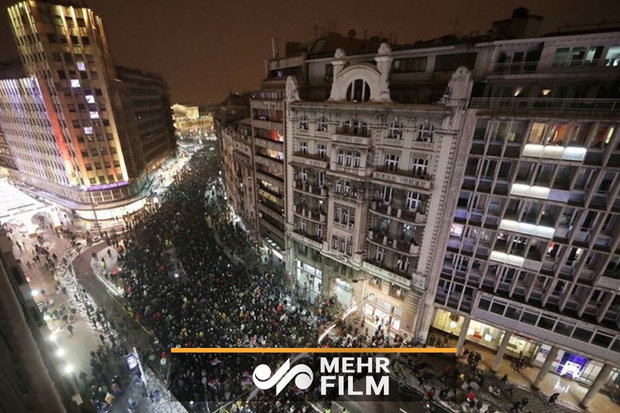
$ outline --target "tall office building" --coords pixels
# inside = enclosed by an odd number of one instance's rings
[[[620,255],[618,251],[620,222],[620,99],[620,31],[600,30],[578,33],[558,33],[516,40],[482,41],[476,44],[477,62],[474,71],[478,78],[470,104],[477,118],[473,135],[462,134],[466,169],[459,172],[460,190],[436,290],[433,327],[460,336],[459,349],[468,340],[497,351],[492,369],[497,369],[504,356],[524,358],[542,369],[534,384],[538,386],[550,371],[589,385],[589,391],[581,403],[587,406],[599,389],[614,390],[620,383],[618,367],[620,363]]]
[[[57,4],[33,1],[24,1],[8,8],[10,22],[26,77],[4,77],[0,82],[0,123],[19,172],[13,176],[23,187],[73,210],[108,209],[126,207],[145,196],[149,185],[147,170],[164,157],[174,155],[175,144],[166,86],[161,78],[138,71],[114,67],[101,20],[88,8],[76,6],[69,2]],[[117,212],[129,212],[121,208]]]

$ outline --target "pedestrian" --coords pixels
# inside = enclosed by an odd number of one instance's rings
[[[521,409],[525,409],[525,408],[529,403],[529,401],[527,397],[526,397],[521,400]]]
[[[67,327],[67,329],[69,332],[72,337],[73,335],[73,329],[74,329],[72,325],[70,323]]]
[[[560,394],[556,392],[551,395],[548,400],[545,404],[546,406],[555,404]]]

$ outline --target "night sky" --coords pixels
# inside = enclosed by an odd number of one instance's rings
[[[557,31],[558,26],[597,23],[604,20],[620,22],[620,1],[606,0],[523,0],[519,1],[497,0],[345,0],[227,0],[223,1],[199,0],[86,0],[87,4],[103,19],[113,55],[117,63],[163,74],[170,87],[172,101],[194,103],[222,100],[230,90],[238,91],[258,88],[264,75],[264,61],[271,56],[271,38],[279,34],[282,51],[285,40],[305,41],[314,38],[316,26],[321,31],[327,29],[345,34],[351,29],[355,29],[359,38],[367,31],[368,37],[377,34],[396,39],[398,43],[409,43],[453,33],[467,35],[474,31],[482,33],[488,30],[492,21],[509,18],[514,8],[520,6],[528,7],[531,13],[545,16],[543,32]],[[0,61],[17,56],[9,29],[6,7],[16,1],[0,0],[2,7],[0,19]]]

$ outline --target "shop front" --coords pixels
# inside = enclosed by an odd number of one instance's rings
[[[560,348],[551,366],[551,372],[567,378],[569,378],[588,386],[592,384],[602,369],[604,363],[594,360],[592,360],[585,356],[564,351]],[[604,386],[603,391],[609,394],[613,394],[618,393],[620,386],[620,370],[614,369],[608,381]],[[541,366],[550,350],[552,345],[542,344],[536,357],[533,364]]]
[[[497,350],[504,336],[505,331],[496,327],[471,319],[466,335],[466,340],[475,343],[493,350]],[[465,318],[442,309],[437,309],[432,326],[436,329],[456,336],[460,336],[462,327]],[[506,351],[507,356],[517,357],[522,354],[524,358],[528,359],[532,357],[537,353],[539,346],[536,342],[532,340],[517,334],[511,334]]]
[[[402,311],[402,307],[381,299],[377,294],[369,293],[364,302],[364,315],[367,323],[368,322],[376,328],[380,326],[390,335],[400,334],[401,321],[403,313]]]
[[[552,364],[550,371],[560,376],[576,381],[590,387],[603,367],[603,363],[591,359],[584,355],[573,353],[560,349],[557,354]],[[506,351],[507,356],[516,358],[521,355],[535,367],[541,367],[551,349],[551,345],[541,343],[513,332],[510,338]],[[504,330],[471,319],[465,340],[484,346],[496,352],[499,347],[504,335]],[[432,327],[441,331],[458,337],[461,333],[464,317],[458,315],[442,309],[437,309],[433,322]],[[603,389],[607,394],[618,394],[620,390],[620,370],[614,369]]]
[[[334,282],[332,293],[336,296],[337,300],[344,308],[348,308],[351,305],[353,293],[353,289],[351,285],[345,281],[340,278],[336,278]]]
[[[308,293],[310,302],[314,304],[319,295],[320,297],[322,281],[322,272],[321,270],[301,261],[297,259],[296,262],[296,270],[297,281],[302,289]]]

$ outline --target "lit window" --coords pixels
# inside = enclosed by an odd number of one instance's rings
[[[97,111],[90,111],[90,118],[93,119],[99,119],[99,115]]]
[[[79,79],[71,79],[71,87],[75,88],[79,88],[80,87],[80,83]]]
[[[77,63],[77,67],[79,71],[85,71],[86,69],[85,63],[81,61],[78,61]]]
[[[93,95],[85,95],[86,101],[88,103],[95,103],[95,99]]]
[[[91,127],[84,127],[84,133],[87,134],[92,134],[93,132],[93,128]]]

